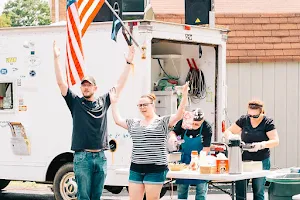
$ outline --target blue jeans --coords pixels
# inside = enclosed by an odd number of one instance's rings
[[[205,183],[201,183],[196,185],[196,193],[195,200],[205,200],[206,198],[207,193],[208,189],[208,185],[205,181]],[[177,185],[178,199],[180,200],[184,200],[188,199],[189,186],[191,185],[185,184],[179,184]]]
[[[103,189],[105,180],[107,173],[107,161],[104,152],[98,152],[94,153],[90,152],[86,152],[75,152],[74,157],[74,169],[75,177],[78,187],[78,192],[77,194],[78,200],[99,200],[102,194]]]
[[[254,200],[264,200],[264,196],[265,184],[266,180],[265,177],[261,177],[263,178],[256,178],[252,179],[252,183],[253,197]],[[248,188],[249,179],[247,180],[237,181],[236,184],[236,190],[237,200],[244,200],[246,197],[247,191],[245,194],[244,187]],[[270,158],[268,158],[262,161],[263,169],[265,170],[269,170],[270,168]]]

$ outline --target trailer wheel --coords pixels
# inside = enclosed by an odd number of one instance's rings
[[[10,180],[6,180],[0,179],[0,190],[4,189],[7,185],[8,187],[8,185],[10,182]]]
[[[66,163],[58,170],[55,176],[53,184],[54,195],[56,200],[76,200],[77,198],[77,184],[75,179],[75,175],[73,169],[73,164],[71,163]]]

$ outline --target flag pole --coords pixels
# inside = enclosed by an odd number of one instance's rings
[[[107,1],[108,0],[105,0],[105,2],[106,4],[116,17],[120,22],[124,28],[128,33],[131,37],[133,41],[138,48],[140,48],[140,47],[136,41],[133,37],[132,35],[123,22],[120,18],[119,15],[118,15]]]

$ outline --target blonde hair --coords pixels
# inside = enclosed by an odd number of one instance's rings
[[[264,105],[263,101],[255,99],[248,102],[248,108],[251,109],[259,109],[264,115],[265,113]]]
[[[141,96],[141,98],[147,98],[151,100],[151,103],[154,103],[156,99],[156,95],[152,93],[149,94]]]

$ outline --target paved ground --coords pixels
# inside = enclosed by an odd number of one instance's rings
[[[53,194],[50,188],[52,185],[37,184],[33,182],[11,182],[9,186],[5,190],[0,193],[0,199],[3,200],[54,200]],[[125,188],[120,194],[114,195],[109,192],[105,190],[103,196],[102,200],[128,200],[129,198]],[[221,193],[215,190],[211,189],[209,191],[208,200],[230,200],[231,198],[229,195]],[[166,195],[161,200],[172,200],[177,199],[176,190],[171,196],[171,191],[168,191]],[[193,190],[192,190],[189,197],[189,200],[195,200],[195,194]],[[253,199],[252,194],[248,192],[248,199]],[[267,192],[264,198],[267,199]]]

